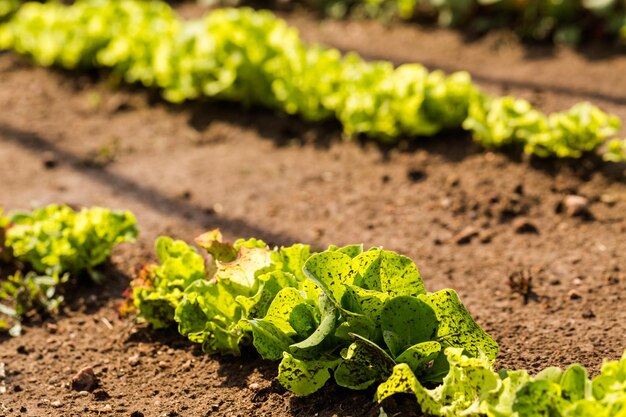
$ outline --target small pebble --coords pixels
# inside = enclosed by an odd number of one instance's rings
[[[527,219],[523,218],[518,218],[513,222],[513,226],[515,233],[520,234],[539,234],[539,230],[536,225],[531,222]]]
[[[112,412],[113,410],[111,406],[112,405],[106,404],[102,409],[103,412]]]
[[[577,195],[567,195],[563,201],[563,204],[566,214],[570,216],[583,216],[589,214],[589,201],[587,198]]]
[[[96,377],[92,368],[88,366],[82,369],[73,376],[71,380],[71,388],[76,391],[90,391],[97,386],[97,382]]]
[[[139,365],[141,360],[139,355],[134,355],[130,357],[129,357],[128,361],[131,367],[132,365],[133,367]]]
[[[58,327],[56,324],[52,323],[47,323],[46,325],[46,329],[49,333],[54,334],[56,334],[58,331]]]
[[[51,406],[55,408],[59,408],[63,405],[61,401],[57,400],[52,402],[51,401]]]
[[[582,313],[582,317],[586,319],[590,319],[595,318],[595,313],[594,315],[593,311],[590,310]]]
[[[582,298],[580,294],[575,290],[570,290],[568,293],[568,298],[570,298],[572,300],[577,300]]]
[[[486,244],[491,242],[493,238],[494,234],[493,232],[486,230],[482,230],[479,234],[479,238],[481,243]]]
[[[469,226],[461,231],[455,235],[453,239],[456,244],[461,245],[467,244],[471,242],[473,238],[477,237],[479,235],[479,231],[475,227]]]

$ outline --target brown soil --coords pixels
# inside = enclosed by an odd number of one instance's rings
[[[512,154],[483,152],[464,134],[450,134],[393,149],[382,149],[371,143],[342,142],[337,124],[314,125],[260,109],[246,110],[236,105],[204,103],[173,106],[159,100],[157,94],[137,88],[111,88],[106,79],[93,74],[80,75],[32,67],[24,60],[7,53],[0,55],[0,206],[9,210],[54,202],[130,209],[137,215],[143,233],[137,245],[120,246],[107,269],[110,280],[106,287],[83,286],[70,299],[68,308],[56,321],[28,326],[23,337],[0,340],[0,362],[4,362],[7,375],[0,380],[0,415],[45,416],[104,415],[136,416],[377,416],[371,392],[355,393],[332,385],[310,398],[294,398],[273,381],[277,365],[259,360],[251,351],[238,358],[207,357],[173,331],[157,332],[117,316],[116,305],[138,265],[153,259],[152,242],[161,233],[189,240],[208,228],[220,227],[227,237],[257,236],[274,245],[305,241],[320,246],[361,242],[402,252],[416,261],[431,292],[448,286],[457,290],[475,317],[501,344],[500,367],[538,368],[580,362],[596,373],[603,357],[616,359],[626,346],[626,311],[623,307],[626,287],[626,186],[623,166],[602,164],[592,159],[570,162],[528,159]],[[626,119],[626,56],[526,49],[491,37],[468,45],[452,32],[430,32],[402,25],[388,30],[374,23],[317,23],[304,15],[289,17],[308,37],[362,52],[366,56],[427,63],[431,67],[472,70],[480,84],[494,92],[510,91],[532,99],[545,110],[560,109],[587,98]],[[73,374],[86,365],[94,368],[100,387],[85,396],[66,388]],[[567,194],[582,195],[590,200],[589,214],[571,217],[560,208]],[[528,303],[509,286],[509,276],[517,283],[521,278],[533,277]],[[399,399],[386,407],[404,415],[413,414],[410,400]],[[140,362],[132,367],[128,359],[138,354]]]

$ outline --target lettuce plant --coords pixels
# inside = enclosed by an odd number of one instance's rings
[[[477,141],[488,148],[519,144],[527,153],[545,157],[551,156],[577,158],[596,149],[619,130],[619,120],[587,103],[581,103],[566,111],[547,115],[533,108],[528,102],[509,97],[493,98],[480,91],[465,71],[445,76],[441,71],[430,72],[418,64],[408,64],[397,67],[386,61],[368,62],[352,52],[343,56],[338,50],[317,45],[306,45],[295,30],[269,12],[249,9],[217,9],[198,20],[182,20],[166,3],[158,1],[104,0],[78,0],[69,7],[56,2],[42,4],[33,2],[23,5],[8,23],[0,26],[0,48],[9,48],[28,56],[41,65],[56,65],[68,68],[109,68],[118,77],[127,81],[161,89],[165,99],[175,103],[206,97],[268,107],[316,121],[335,117],[342,125],[346,137],[366,135],[385,142],[393,142],[403,137],[432,136],[444,130],[465,128]],[[614,144],[605,158],[614,158]],[[411,8],[410,3],[403,0],[402,10]],[[371,6],[381,2],[369,1]]]
[[[53,276],[65,273],[76,274],[87,272],[94,280],[99,280],[100,276],[96,268],[110,256],[113,246],[119,243],[133,241],[138,233],[134,216],[129,211],[115,211],[98,207],[83,209],[78,212],[67,206],[50,205],[30,212],[16,212],[12,214],[5,232],[5,246],[10,249],[15,259],[28,263],[35,271]]]
[[[0,0],[0,20],[2,20],[9,16],[18,9],[19,5],[20,7],[21,0]]]
[[[574,45],[583,40],[584,35],[598,36],[598,31],[613,36],[626,31],[626,20],[624,3],[617,0],[570,0],[566,1],[528,0],[513,1],[509,0],[285,0],[294,3],[303,3],[311,7],[322,11],[332,17],[341,18],[348,14],[386,20],[396,17],[407,20],[415,18],[436,20],[440,26],[467,29],[475,33],[483,33],[493,28],[506,27],[512,29],[523,39],[552,41]],[[230,4],[233,0],[220,0],[220,4]]]
[[[604,160],[611,162],[626,162],[626,139],[613,139],[607,143],[607,147],[606,151],[603,155]]]
[[[408,365],[400,364],[395,366],[390,377],[377,387],[378,402],[396,393],[413,394],[421,410],[427,415],[451,417],[461,416],[476,417],[529,417],[542,416],[565,417],[617,417],[626,415],[626,351],[619,361],[605,361],[599,375],[590,380],[586,371],[581,365],[572,365],[564,371],[555,367],[548,367],[533,377],[524,370],[495,372],[492,367],[492,361],[484,355],[470,357],[458,348],[448,348],[445,353],[450,367],[441,385],[431,389],[424,387]]]
[[[487,147],[498,147],[511,144],[518,144],[524,147],[524,152],[544,157],[551,156],[576,158],[599,147],[609,138],[617,134],[622,124],[616,116],[609,115],[587,102],[577,104],[567,111],[546,115],[534,109],[527,101],[508,96],[496,98],[483,96],[476,99],[470,104],[468,116],[462,127],[472,132],[475,140]]]
[[[423,381],[439,383],[449,370],[444,352],[447,347],[459,348],[470,355],[483,355],[494,360],[498,350],[497,343],[476,324],[453,290],[427,293],[417,267],[409,258],[378,248],[364,251],[362,245],[350,245],[342,248],[332,247],[321,253],[311,254],[308,246],[300,244],[272,249],[259,240],[238,241],[233,244],[223,243],[217,230],[200,237],[197,242],[212,255],[208,268],[197,251],[183,242],[159,237],[156,246],[160,264],[148,267],[148,280],[143,273],[134,282],[134,300],[141,316],[155,327],[176,323],[181,334],[202,345],[206,353],[239,354],[240,346],[252,344],[264,359],[280,361],[278,379],[283,386],[299,395],[308,395],[322,387],[332,375],[338,384],[353,389],[363,389],[389,378],[396,364],[405,364]]]
[[[76,278],[84,274],[96,281],[101,281],[104,277],[97,269],[111,254],[113,247],[118,243],[134,241],[138,233],[134,216],[130,212],[114,211],[97,207],[77,212],[67,206],[52,205],[28,212],[16,212],[7,217],[0,216],[0,259],[5,263],[13,263],[12,269],[17,268],[17,272],[2,282],[0,286],[0,300],[10,303],[0,305],[0,313],[14,321],[18,321],[14,333],[18,333],[20,319],[36,312],[49,312],[55,310],[63,299],[58,287],[72,277]],[[1,320],[0,328],[8,327],[9,320]]]

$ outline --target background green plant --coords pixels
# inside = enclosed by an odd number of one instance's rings
[[[547,115],[533,108],[528,102],[510,97],[490,97],[474,85],[466,71],[447,75],[438,70],[430,72],[418,64],[408,64],[395,68],[390,62],[367,62],[352,52],[344,56],[336,49],[304,44],[295,30],[269,12],[244,8],[215,10],[200,20],[183,21],[165,3],[110,0],[80,0],[71,5],[29,3],[20,8],[10,21],[0,27],[0,48],[9,48],[31,57],[40,64],[76,68],[106,67],[127,81],[161,88],[166,99],[175,102],[207,97],[278,109],[313,121],[334,118],[341,121],[346,137],[366,135],[384,142],[393,142],[401,138],[435,135],[443,130],[466,128],[476,141],[487,147],[515,145],[537,156],[579,157],[598,148],[619,131],[621,121],[588,103],[581,103],[566,111]],[[619,155],[612,147],[607,159],[616,160]]]
[[[575,45],[586,39],[597,37],[618,38],[626,34],[626,6],[621,0],[567,0],[563,1],[551,0],[292,0],[288,3],[302,4],[335,18],[350,16],[373,18],[388,20],[395,18],[435,22],[441,26],[457,28],[477,34],[483,34],[490,30],[500,28],[513,29],[523,40],[540,41],[550,41]],[[232,5],[232,1],[213,1],[213,3]]]

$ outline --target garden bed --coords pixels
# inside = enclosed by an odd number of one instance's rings
[[[318,247],[361,242],[404,253],[417,263],[429,291],[454,287],[479,324],[501,344],[497,367],[538,370],[551,365],[565,366],[576,361],[597,372],[603,358],[618,359],[626,345],[626,313],[622,307],[626,286],[626,187],[623,165],[607,164],[588,158],[574,162],[521,158],[517,152],[484,152],[464,133],[441,135],[390,149],[366,142],[341,142],[341,128],[334,123],[311,124],[270,111],[220,103],[166,104],[155,93],[132,87],[114,89],[96,73],[80,74],[37,68],[9,53],[0,54],[0,178],[4,178],[0,206],[8,210],[50,203],[130,209],[136,214],[142,233],[137,244],[118,247],[107,271],[110,278],[106,287],[83,286],[57,321],[27,325],[23,336],[0,341],[0,362],[4,363],[5,377],[0,376],[0,415],[84,415],[110,411],[113,415],[248,416],[346,416],[379,415],[372,391],[354,392],[332,385],[308,398],[296,398],[274,381],[276,364],[260,361],[252,351],[244,351],[242,358],[214,358],[203,354],[174,331],[153,332],[116,313],[124,290],[140,265],[154,259],[154,237],[163,234],[188,240],[208,229],[219,227],[228,238],[255,236],[275,245],[304,241]],[[307,40],[317,40],[373,58],[383,58],[398,62],[422,62],[433,68],[470,70],[478,84],[494,93],[511,92],[528,99],[545,111],[559,110],[585,99],[626,119],[625,57],[608,52],[579,53],[535,47],[522,47],[503,34],[467,44],[455,34],[400,25],[389,30],[376,23],[331,22],[321,26],[307,15],[288,16]],[[66,387],[73,374],[85,366],[93,366],[100,387],[85,396]],[[573,216],[565,204],[568,194],[586,198],[588,208]],[[389,414],[410,412],[415,402],[398,400],[385,406]],[[532,293],[518,294],[509,285],[532,277]],[[186,6],[182,14],[196,16],[195,6]]]

